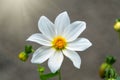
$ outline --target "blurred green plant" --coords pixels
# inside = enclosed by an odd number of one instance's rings
[[[117,73],[114,67],[113,68],[113,64],[116,62],[116,58],[112,56],[107,56],[105,60],[106,61],[102,63],[99,70],[99,75],[102,79],[107,80],[120,80],[120,77]]]

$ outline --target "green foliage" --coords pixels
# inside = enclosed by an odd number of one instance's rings
[[[47,80],[56,76],[57,74],[58,76],[58,72],[54,73],[52,73],[44,74],[40,75],[40,79],[43,80]]]
[[[27,61],[27,60],[29,56],[29,54],[34,52],[34,50],[33,50],[31,45],[26,45],[24,51],[20,52],[18,56],[19,59],[24,62]]]
[[[119,18],[115,20],[117,21],[115,22],[120,22],[120,18]]]
[[[32,53],[34,50],[33,50],[31,45],[25,45],[25,52],[28,54]]]
[[[116,58],[112,56],[107,56],[104,63],[101,65],[100,70],[100,74],[99,72],[100,77],[104,79],[105,80],[120,80],[120,78],[117,73],[114,67],[113,68],[113,64],[116,62]]]
[[[116,79],[116,80],[120,80],[120,76],[119,75]]]
[[[111,56],[107,56],[106,59],[105,63],[106,61],[106,63],[111,65],[115,63],[116,61],[115,57]]]
[[[58,71],[55,73],[50,73],[44,74],[45,68],[38,65],[38,70],[40,77],[41,80],[47,80],[56,76],[59,75],[59,71]]]

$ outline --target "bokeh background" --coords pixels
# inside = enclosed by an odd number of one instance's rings
[[[83,52],[79,52],[80,55],[82,60],[81,69],[77,69],[73,66],[71,61],[70,60],[65,58],[65,59],[62,66],[62,80],[103,80],[99,77],[98,72],[98,70],[100,65],[104,60],[107,55],[112,55],[116,57],[117,61],[114,65],[120,75],[120,44],[117,33],[114,31],[113,27],[115,20],[115,19],[120,17],[120,0],[0,0],[0,80],[39,80],[39,76],[37,70],[37,66],[36,64],[32,64],[30,61],[32,54],[29,58],[27,62],[21,62],[18,58],[18,53],[24,49],[24,45],[29,44],[33,45],[34,49],[36,49],[41,45],[39,45],[35,43],[27,42],[25,41],[31,34],[39,32],[37,25],[39,20],[40,16],[44,15],[48,17],[50,20],[54,22],[55,17],[60,13],[64,11],[67,11],[70,17],[71,21],[72,22],[77,20],[81,20],[87,22],[87,26],[86,30],[82,33],[81,37],[85,37],[89,39],[93,44],[93,46]],[[47,66],[47,62],[41,64],[46,67],[48,73],[50,71]],[[56,78],[50,79],[53,80],[57,80],[57,76]]]

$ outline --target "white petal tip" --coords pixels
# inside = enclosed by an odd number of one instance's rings
[[[82,26],[83,24],[84,29],[86,29],[86,22],[85,21],[81,21]]]
[[[88,47],[91,47],[92,45],[93,44],[89,41],[87,42],[89,43]]]
[[[27,40],[26,38],[26,41],[33,41],[30,36]]]
[[[80,66],[76,66],[76,68],[80,69]]]
[[[48,65],[50,69],[51,72],[53,73],[57,72],[57,70],[53,68],[52,68]]]
[[[68,14],[67,11],[62,12],[65,14]]]
[[[41,16],[39,20],[38,21],[38,26],[40,26],[39,23],[43,20],[47,18],[45,16]]]
[[[65,12],[60,13],[60,15],[68,15],[67,11],[63,11]]]
[[[92,43],[88,40],[87,39],[88,47],[86,49],[92,46]],[[83,51],[84,51],[84,50],[83,49]]]
[[[42,19],[47,18],[45,16],[41,16],[40,19]]]
[[[31,63],[39,64],[41,63],[34,61],[36,60],[31,59]]]
[[[51,70],[52,73],[55,73],[56,71],[57,70],[53,71]]]
[[[31,62],[32,63],[37,63],[32,57]]]
[[[81,22],[86,25],[86,22],[84,21]]]
[[[52,67],[48,64],[50,71],[53,73],[57,72],[59,69],[58,69],[54,67],[55,68]]]
[[[92,43],[90,41],[90,46],[92,46]]]
[[[86,28],[86,22],[84,21],[76,21],[76,24],[80,24],[85,25]]]
[[[31,41],[33,37],[34,34],[31,35],[31,36],[26,39],[26,41]]]
[[[34,63],[33,59],[31,59],[31,63]]]
[[[28,39],[30,38],[26,39],[26,41],[31,41]]]
[[[76,64],[78,65],[73,65],[78,69],[80,69],[81,65],[79,64],[80,65]]]

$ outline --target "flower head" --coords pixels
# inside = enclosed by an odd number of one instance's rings
[[[20,54],[18,56],[19,59],[24,62],[27,61],[28,57],[28,54],[24,52],[20,52]]]
[[[51,71],[54,73],[58,70],[59,70],[63,61],[64,57],[63,55],[64,55],[72,61],[74,66],[77,68],[80,68],[81,62],[81,61],[80,57],[76,51],[83,51],[90,47],[92,44],[88,39],[84,38],[78,38],[79,35],[84,31],[86,27],[86,23],[83,21],[76,21],[70,24],[70,20],[68,15],[66,11],[57,16],[55,20],[54,24],[46,17],[44,16],[40,17],[40,19],[38,23],[38,27],[41,32],[42,33],[37,33],[30,36],[27,40],[28,41],[36,42],[37,43],[43,45],[35,51],[31,60],[32,63],[36,63],[40,64],[44,62],[48,59],[48,65]]]
[[[120,19],[117,19],[114,25],[114,30],[118,32],[120,32]]]

